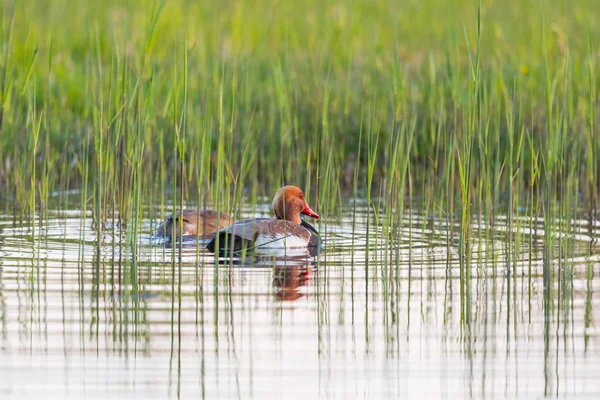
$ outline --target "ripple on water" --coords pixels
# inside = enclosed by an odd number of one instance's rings
[[[131,236],[109,225],[102,233],[100,243],[90,215],[74,210],[48,213],[47,220],[19,223],[10,216],[0,216],[0,375],[0,393],[16,396],[31,396],[104,398],[110,394],[125,397],[163,398],[169,395],[216,397],[343,397],[536,397],[600,397],[599,266],[597,238],[600,233],[599,221],[570,221],[570,231],[553,233],[551,290],[544,291],[545,241],[543,220],[520,217],[474,220],[470,230],[468,259],[460,255],[460,225],[408,213],[399,227],[389,227],[359,206],[357,214],[318,223],[326,250],[317,258],[276,254],[232,260],[217,260],[204,249],[205,242],[188,241],[176,248],[150,239],[151,223],[145,220],[135,247]],[[566,225],[555,220],[555,228]]]

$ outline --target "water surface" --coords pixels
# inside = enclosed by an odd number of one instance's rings
[[[317,226],[324,238],[325,250],[318,258],[247,259],[242,262],[218,262],[199,245],[187,243],[180,251],[151,242],[151,221],[145,219],[136,249],[132,248],[133,238],[107,224],[99,241],[91,216],[77,211],[49,211],[44,221],[19,221],[10,215],[0,216],[0,393],[3,398],[243,398],[495,398],[598,398],[600,394],[600,292],[599,222],[573,221],[574,231],[555,236],[551,264],[555,272],[549,292],[545,296],[543,279],[544,253],[543,221],[519,217],[510,224],[506,218],[474,220],[469,241],[471,255],[467,260],[459,256],[459,225],[413,213],[404,214],[400,229],[388,230],[380,214],[373,214],[360,207],[340,220],[323,218]],[[241,217],[252,217],[250,210]]]

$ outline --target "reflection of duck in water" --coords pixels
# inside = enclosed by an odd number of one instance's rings
[[[314,279],[313,274],[317,267],[314,259],[303,257],[290,257],[280,258],[271,256],[267,257],[255,255],[247,258],[227,259],[223,259],[217,260],[219,264],[239,267],[244,268],[259,268],[273,271],[273,277],[272,284],[276,299],[283,301],[293,301],[298,299],[307,295],[306,290],[299,290],[303,287],[306,287]]]
[[[273,286],[275,289],[275,296],[278,300],[285,301],[294,301],[306,295],[306,291],[299,291],[300,287],[307,286],[309,282],[313,279],[313,266],[309,264],[304,265],[274,266]]]

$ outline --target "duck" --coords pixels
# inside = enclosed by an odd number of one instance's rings
[[[206,247],[209,251],[214,253],[218,252],[220,256],[236,255],[243,250],[253,250],[257,253],[278,256],[287,256],[291,254],[298,256],[313,256],[319,253],[321,246],[321,239],[316,229],[300,217],[301,214],[317,219],[321,218],[306,202],[303,191],[298,186],[288,185],[280,188],[276,193],[273,199],[272,206],[276,219],[248,219],[239,221],[219,231],[210,241]]]
[[[158,227],[155,234],[154,238],[164,238],[171,239],[173,232],[173,224],[175,221],[175,237],[184,236],[203,236],[203,238],[208,240],[212,238],[216,232],[221,230],[228,226],[233,222],[233,218],[229,214],[210,209],[200,210],[193,208],[187,208],[179,212],[166,218]],[[182,215],[182,225],[180,225],[179,218]]]

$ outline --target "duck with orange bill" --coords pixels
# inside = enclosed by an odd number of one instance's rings
[[[278,190],[273,199],[273,209],[276,219],[250,219],[239,221],[219,231],[207,245],[207,249],[212,252],[217,252],[222,256],[238,256],[243,250],[252,251],[258,254],[265,254],[277,256],[312,256],[318,254],[321,248],[321,239],[316,229],[310,224],[301,218],[302,214],[319,220],[320,216],[309,206],[301,189],[295,186],[284,186]]]

